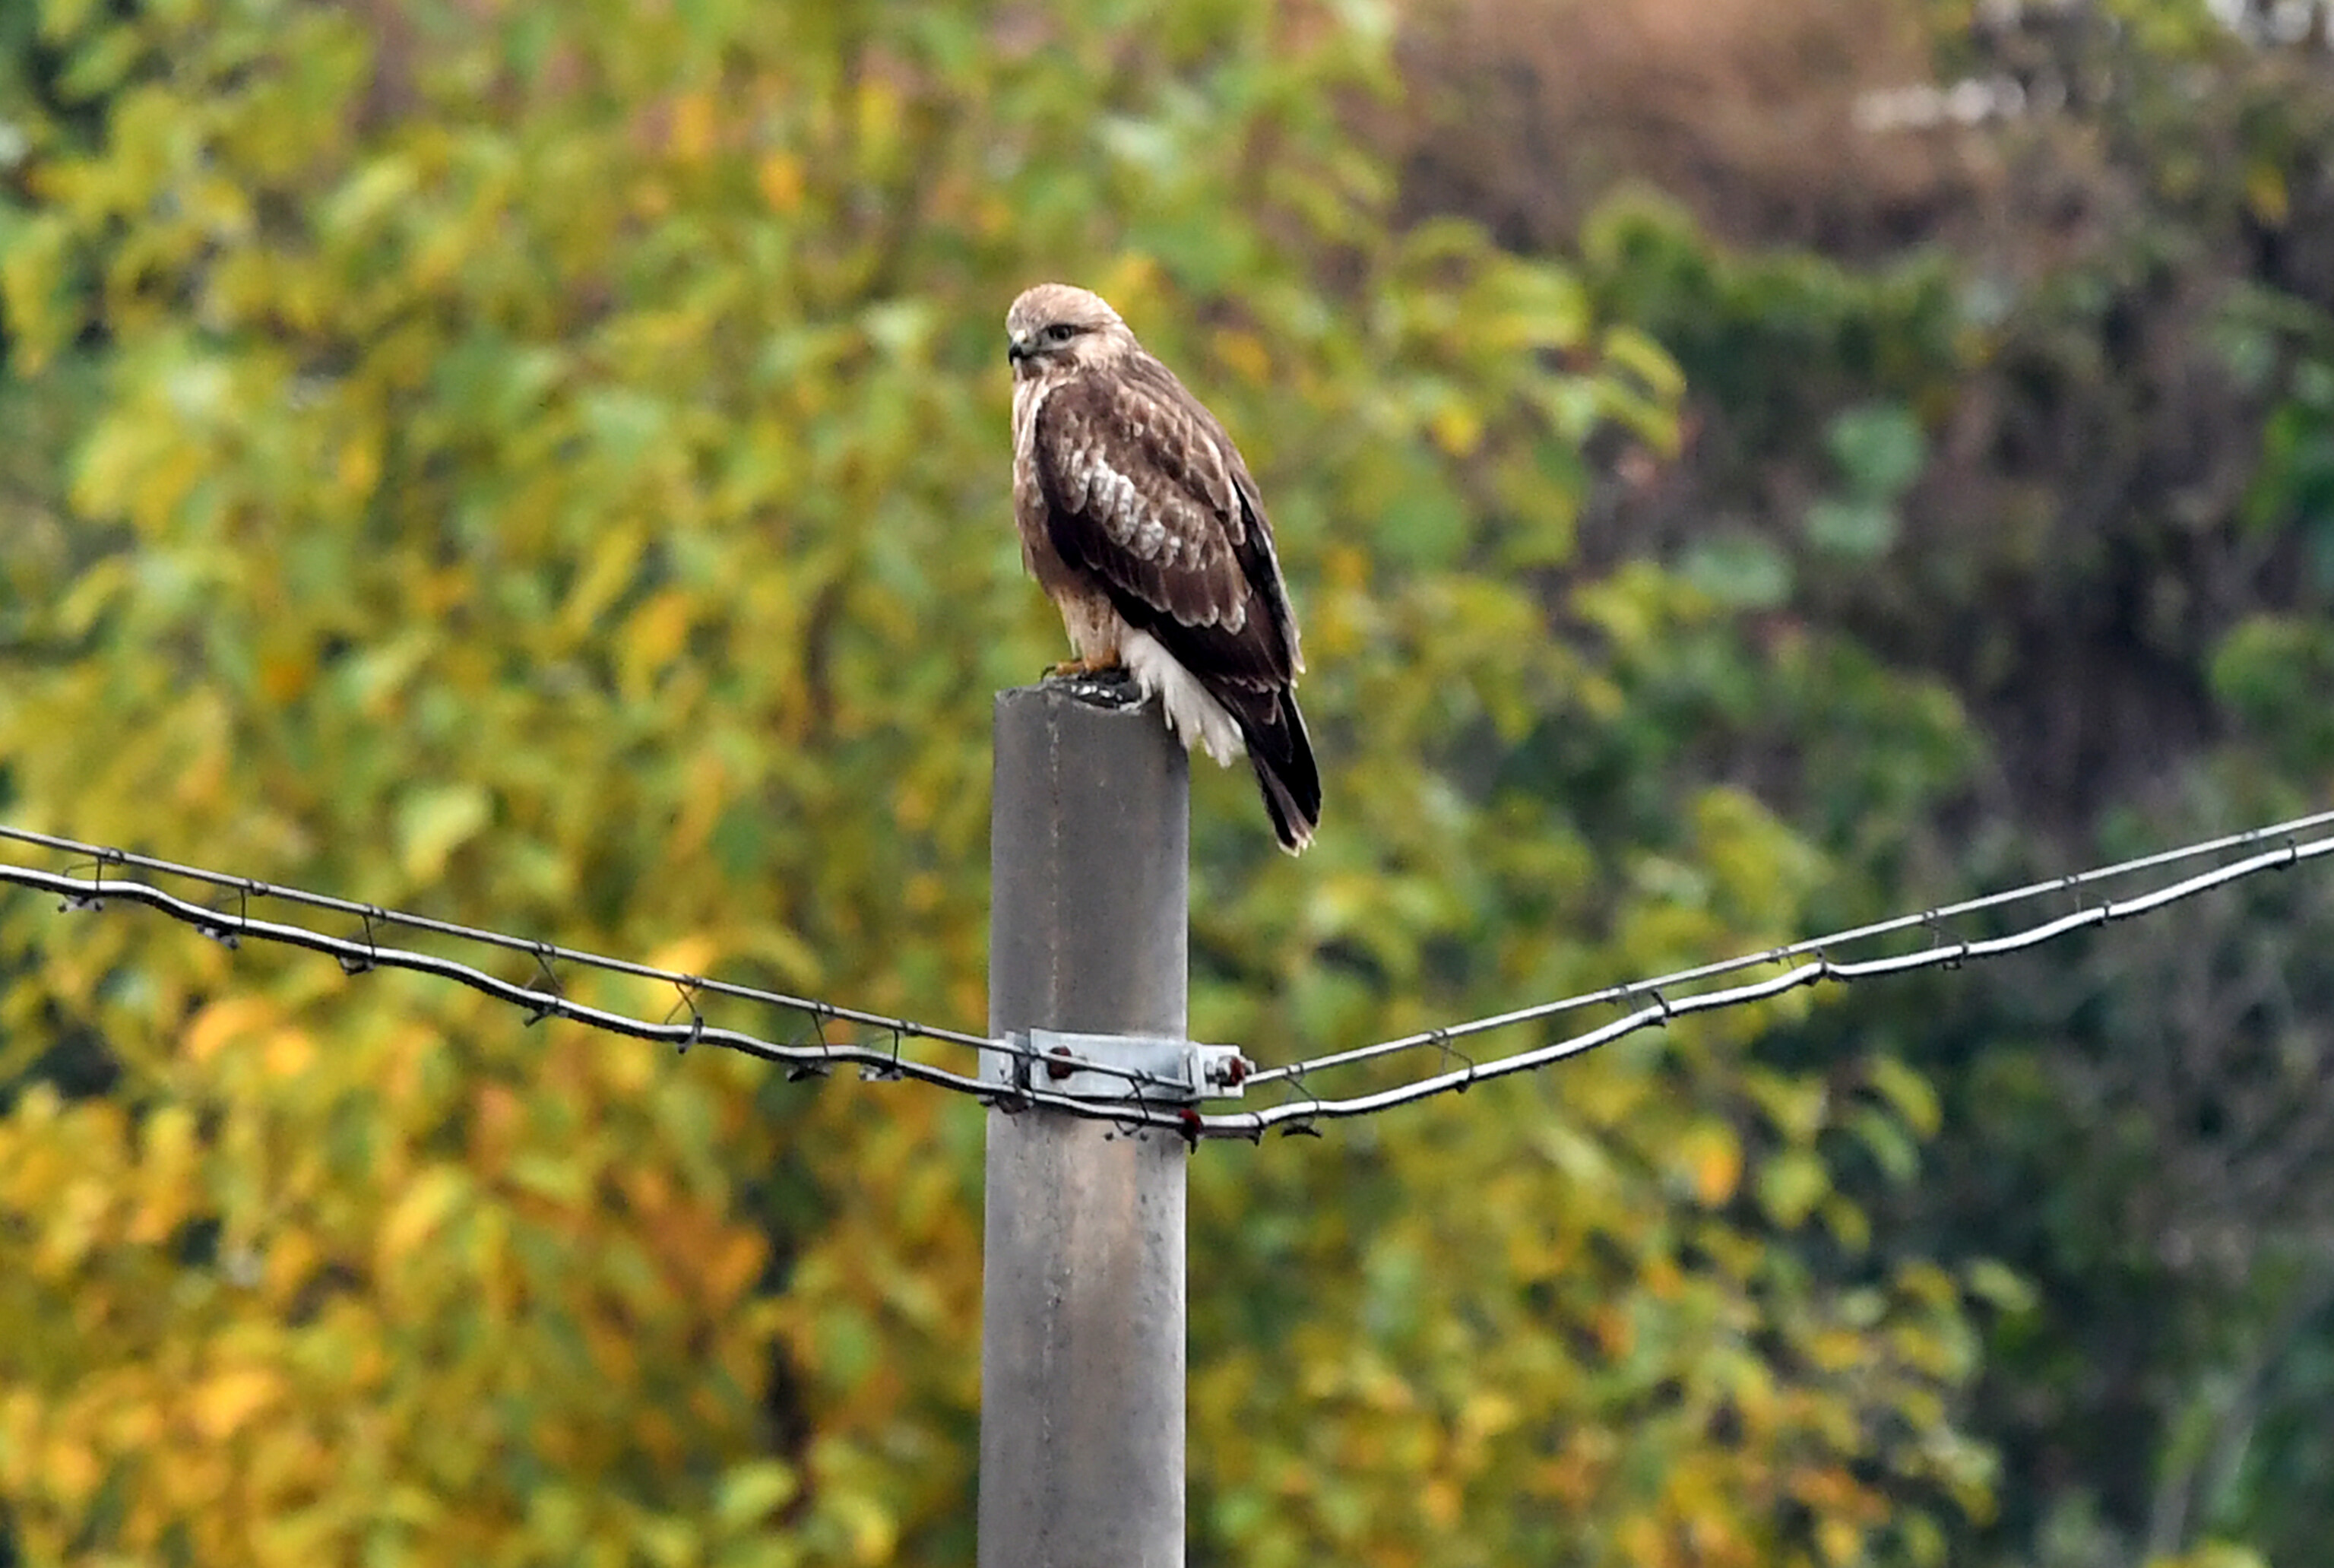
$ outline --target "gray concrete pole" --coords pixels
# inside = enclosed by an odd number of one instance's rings
[[[979,1568],[1181,1568],[1184,1559],[1186,1302],[1186,1145],[1172,1132],[1127,1133],[1111,1125],[1037,1108],[988,1114],[978,1554]],[[1183,1037],[1187,1031],[1188,779],[1186,758],[1153,709],[1113,711],[1046,685],[999,693],[995,716],[989,1034],[1032,1028]]]

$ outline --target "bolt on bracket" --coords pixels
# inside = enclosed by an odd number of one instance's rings
[[[1034,1090],[1086,1099],[1178,1104],[1239,1097],[1250,1065],[1236,1047],[1204,1044],[1171,1037],[1102,1034],[1036,1029],[1012,1031],[1006,1037],[1013,1050],[989,1050],[982,1053],[982,1079],[1015,1090]]]

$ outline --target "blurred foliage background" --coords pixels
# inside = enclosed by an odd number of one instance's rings
[[[658,0],[44,0],[0,7],[0,820],[963,1026],[983,1016],[989,696],[1059,653],[1008,527],[1002,308],[1043,276],[1099,287],[1237,431],[1271,504],[1307,636],[1329,814],[1313,853],[1281,858],[1237,775],[1195,779],[1193,1028],[1280,1060],[1797,936],[2322,802],[2334,753],[2334,81],[2323,2],[1835,0],[1105,0],[1098,5]],[[2039,958],[1728,1015],[1307,1142],[1204,1149],[1192,1168],[1191,1559],[1195,1563],[2210,1565],[2309,1562],[2334,1531],[2330,895],[2304,877],[2226,895]],[[205,944],[159,920],[0,896],[0,1563],[965,1563],[978,1396],[979,1110],[911,1086],[816,1083],[544,1026],[421,981]]]

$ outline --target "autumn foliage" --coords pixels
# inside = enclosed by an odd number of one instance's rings
[[[1020,286],[1057,276],[1101,289],[1235,430],[1271,504],[1306,637],[1329,814],[1303,862],[1274,856],[1239,776],[1196,780],[1193,1028],[1275,1061],[1799,936],[1871,895],[1867,859],[1938,867],[1914,820],[1979,772],[1982,747],[1952,684],[1779,609],[1773,550],[1616,549],[1613,485],[1689,452],[1688,328],[1757,289],[1644,209],[1606,210],[1568,262],[1503,251],[1476,218],[1422,212],[1374,105],[1398,90],[1395,19],[1376,7],[1223,0],[1030,5],[50,0],[0,20],[0,818],[290,883],[966,1026],[983,1016],[989,698],[1057,656],[1058,626],[1022,573],[1008,520],[1001,311]],[[937,1564],[969,1561],[979,1307],[979,1109],[909,1084],[799,1083],[707,1050],[677,1060],[406,977],[206,944],[162,920],[5,896],[0,923],[0,1560]],[[1945,1113],[1897,1031],[1840,1029],[1819,1060],[1771,1048],[1825,1030],[1829,993],[1704,1022],[1309,1141],[1203,1149],[1192,1164],[1191,1531],[1196,1563],[1931,1564],[1992,1507],[1992,1465],[1963,1424],[1986,1313],[2023,1298],[1999,1264],[1875,1229]],[[1839,436],[1851,546],[1914,484],[1924,427],[1891,403]],[[1811,335],[1866,296],[1778,286]],[[612,981],[610,1001],[661,1015],[676,998]],[[1918,279],[1886,294],[1930,344]]]

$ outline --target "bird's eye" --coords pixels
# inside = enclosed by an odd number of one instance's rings
[[[1054,323],[1046,329],[1045,336],[1050,343],[1066,343],[1075,334],[1075,328],[1069,323]]]

